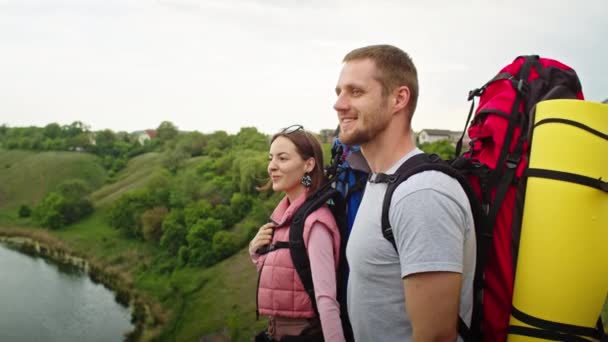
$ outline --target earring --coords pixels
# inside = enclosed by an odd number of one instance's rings
[[[305,173],[301,180],[301,184],[305,186],[306,188],[310,188],[310,187],[312,184],[312,179],[309,173]]]

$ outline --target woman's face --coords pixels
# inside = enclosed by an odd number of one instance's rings
[[[311,172],[314,167],[314,157],[307,160],[303,160],[296,148],[295,144],[285,137],[279,135],[272,143],[270,147],[269,156],[268,173],[271,179],[273,190],[285,192],[292,201],[306,189],[301,183],[302,178],[306,172]]]

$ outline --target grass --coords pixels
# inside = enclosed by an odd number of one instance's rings
[[[91,194],[91,199],[97,207],[103,206],[116,200],[126,192],[143,187],[146,183],[155,173],[161,169],[161,153],[151,152],[133,158],[128,164],[126,168],[117,174],[116,181],[101,188]]]
[[[255,321],[255,292],[257,277],[254,266],[249,259],[248,253],[245,249],[235,255],[209,268],[202,270],[198,268],[182,268],[162,274],[162,265],[156,265],[145,273],[140,273],[136,278],[135,283],[161,300],[162,304],[172,311],[173,315],[167,326],[163,336],[163,340],[170,341],[194,341],[205,335],[216,334],[230,335],[235,341],[249,341],[255,332],[261,331],[266,324],[265,320]]]
[[[13,150],[0,150],[0,205],[0,209],[15,208],[23,204],[33,206],[49,192],[54,190],[60,183],[66,180],[78,178],[83,180],[93,189],[100,187],[106,180],[106,172],[99,163],[97,157],[91,154],[76,152],[37,152]]]

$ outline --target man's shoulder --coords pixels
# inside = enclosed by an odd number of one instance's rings
[[[433,170],[427,170],[413,175],[399,185],[397,190],[401,194],[407,194],[423,190],[433,190],[444,193],[458,192],[463,191],[457,180],[444,172]]]

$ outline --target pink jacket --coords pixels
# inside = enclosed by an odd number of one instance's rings
[[[292,262],[290,253],[288,248],[281,248],[264,255],[263,265],[261,270],[258,297],[259,313],[265,315],[280,316],[294,318],[311,318],[315,316],[309,296],[305,291]],[[290,204],[286,196],[276,207],[271,217],[278,225],[274,232],[273,243],[279,241],[289,241],[289,226],[292,218],[296,211],[306,199],[306,193]],[[304,226],[304,242],[307,248],[312,226],[319,222],[327,227],[332,237],[335,268],[338,264],[340,241],[339,232],[333,216],[328,208],[322,207],[308,216]]]

